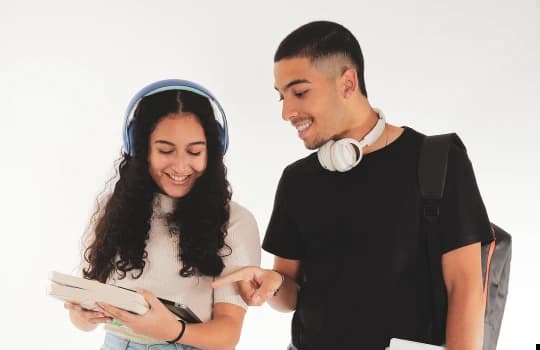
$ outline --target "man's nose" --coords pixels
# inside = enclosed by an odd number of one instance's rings
[[[292,118],[298,116],[299,113],[293,104],[283,101],[282,110],[282,118],[284,121],[288,121]]]

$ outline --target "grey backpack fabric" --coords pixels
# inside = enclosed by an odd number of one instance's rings
[[[446,178],[448,152],[451,144],[457,145],[465,150],[465,147],[457,135],[453,133],[440,135],[426,136],[421,150],[418,170],[419,182],[423,200],[422,227],[428,241],[428,253],[432,284],[433,317],[431,333],[433,343],[440,345],[445,343],[445,336],[447,309],[447,296],[443,278],[440,254],[438,248],[438,219],[440,207],[439,203],[443,197]],[[512,240],[510,235],[498,226],[492,224],[492,233],[494,240],[490,243],[482,244],[482,270],[484,282],[484,291],[487,291],[486,306],[484,322],[484,339],[483,350],[495,350],[498,339],[507,297],[510,269]]]

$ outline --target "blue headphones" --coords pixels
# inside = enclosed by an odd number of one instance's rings
[[[136,106],[143,97],[166,91],[176,90],[185,91],[189,91],[204,97],[208,99],[214,111],[214,115],[218,126],[218,130],[222,153],[225,154],[229,145],[227,120],[223,108],[215,97],[207,89],[200,85],[190,81],[177,79],[168,79],[155,82],[146,86],[142,89],[133,97],[129,103],[126,111],[123,135],[123,149],[124,153],[133,157],[134,155],[134,148],[133,137],[135,122],[133,114]]]

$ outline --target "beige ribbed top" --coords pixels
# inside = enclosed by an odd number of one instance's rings
[[[108,283],[131,289],[139,288],[149,290],[159,297],[188,305],[195,314],[204,322],[211,319],[213,304],[221,302],[235,304],[247,309],[246,305],[240,296],[234,284],[212,289],[210,284],[214,278],[208,277],[193,277],[185,278],[180,276],[181,263],[178,258],[178,236],[171,236],[164,215],[174,210],[175,200],[163,194],[157,194],[154,201],[155,208],[148,241],[145,248],[148,254],[145,267],[141,276],[137,279],[132,279],[129,272],[124,279],[120,280],[113,276]],[[234,202],[230,202],[230,217],[227,235],[224,242],[233,250],[231,254],[223,258],[225,266],[222,275],[232,272],[243,266],[250,265],[259,266],[261,257],[260,240],[257,224],[252,214],[247,209]],[[106,330],[129,340],[146,344],[161,342],[138,335],[127,328],[106,324]]]

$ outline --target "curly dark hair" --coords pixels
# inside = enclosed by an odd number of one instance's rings
[[[111,196],[103,205],[98,205],[90,223],[92,240],[84,252],[84,258],[88,265],[83,271],[84,277],[104,282],[115,272],[123,279],[129,271],[132,278],[139,278],[144,270],[147,253],[145,249],[148,238],[153,210],[154,197],[160,190],[151,177],[149,170],[148,156],[150,135],[161,120],[170,113],[187,112],[193,113],[202,125],[206,137],[207,151],[207,166],[188,194],[178,200],[174,211],[167,216],[170,234],[179,236],[179,259],[183,266],[178,273],[184,277],[197,275],[218,276],[224,268],[222,248],[230,249],[225,243],[230,212],[231,189],[226,177],[226,169],[220,144],[218,128],[211,105],[208,99],[192,92],[175,90],[162,92],[142,98],[134,112],[134,157],[122,154],[117,171],[118,178]]]

